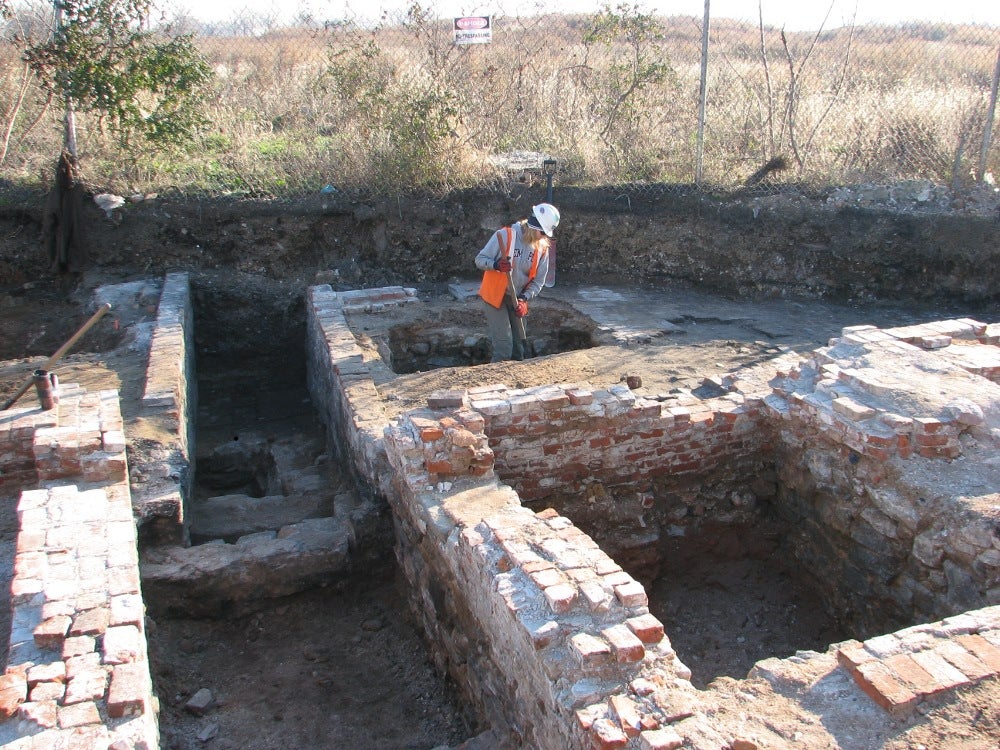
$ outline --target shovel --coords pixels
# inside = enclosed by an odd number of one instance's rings
[[[517,336],[521,344],[521,350],[525,358],[533,356],[533,352],[527,338],[526,331],[523,319],[518,316],[516,325],[512,327],[514,335]],[[517,306],[517,295],[510,270],[507,272],[508,292],[511,300],[511,304]]]
[[[103,315],[111,309],[111,303],[104,303],[83,326],[52,355],[40,369],[46,371],[50,370],[75,343],[98,322]],[[0,408],[0,412],[9,409],[24,395],[34,382],[33,374],[22,387],[6,402]]]

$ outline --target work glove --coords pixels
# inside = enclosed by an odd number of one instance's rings
[[[507,257],[500,257],[494,262],[493,266],[494,270],[504,273],[510,272],[512,268],[512,265],[510,261]]]
[[[517,317],[521,318],[525,317],[528,313],[528,306],[526,300],[520,297],[517,300],[515,308],[515,313]]]

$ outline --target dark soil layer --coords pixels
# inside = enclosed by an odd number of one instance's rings
[[[557,240],[557,277],[587,283],[616,279],[640,286],[685,282],[728,296],[807,297],[843,300],[904,299],[996,303],[1000,294],[1000,267],[991,260],[1000,240],[998,216],[980,207],[975,213],[911,205],[864,206],[798,190],[711,195],[684,185],[636,188],[558,189],[554,199],[563,212]],[[531,205],[544,199],[544,187],[513,183],[502,193],[465,192],[434,199],[414,197],[387,200],[313,199],[296,202],[209,201],[166,195],[120,208],[120,224],[110,220],[89,200],[84,206],[84,253],[91,264],[134,274],[181,268],[222,269],[277,279],[326,282],[342,289],[477,277],[472,259],[496,227],[529,214]],[[40,241],[41,198],[35,204],[0,210],[0,284],[17,285],[36,278],[50,266]]]
[[[163,750],[191,750],[208,746],[220,750],[286,750],[290,748],[350,748],[358,750],[424,750],[441,745],[456,746],[473,735],[456,695],[420,656],[425,648],[406,616],[405,602],[390,580],[362,580],[343,592],[323,588],[275,602],[269,608],[246,617],[229,620],[159,619],[151,636],[150,653],[156,691],[161,701],[161,743]],[[207,687],[216,701],[203,717],[184,709],[193,694]]]
[[[814,582],[803,577],[780,549],[780,533],[773,529],[722,529],[690,539],[676,538],[665,544],[661,576],[650,587],[650,610],[661,619],[681,660],[692,670],[692,684],[702,688],[719,676],[743,679],[757,661],[771,657],[786,658],[801,650],[825,651],[830,644],[850,638],[824,605],[822,593],[811,586]]]

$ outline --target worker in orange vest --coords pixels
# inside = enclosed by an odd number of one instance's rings
[[[550,203],[534,205],[530,216],[494,233],[476,257],[476,266],[485,273],[478,293],[482,300],[493,348],[492,362],[523,359],[530,354],[526,349],[526,340],[520,339],[525,317],[528,313],[528,302],[540,293],[549,268],[549,242],[560,220],[559,210]],[[517,301],[512,300],[511,285]]]

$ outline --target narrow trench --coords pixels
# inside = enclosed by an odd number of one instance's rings
[[[157,617],[149,640],[155,690],[161,701],[160,725],[163,749],[185,750],[205,747],[248,750],[283,750],[287,747],[416,750],[459,744],[474,733],[455,691],[435,672],[409,616],[387,534],[367,540],[359,530],[356,544],[382,544],[386,549],[353,550],[363,562],[353,566],[350,577],[256,604],[251,610],[221,618],[187,617],[174,612]],[[219,299],[215,289],[196,303],[198,398],[196,485],[191,512],[191,537],[194,544],[234,543],[243,534],[356,509],[357,490],[326,452],[325,431],[308,397],[305,367],[305,326],[298,303],[267,312],[267,300],[255,299],[255,310],[240,315],[241,304]],[[204,688],[211,692],[213,703],[206,712],[191,710],[191,697]]]

